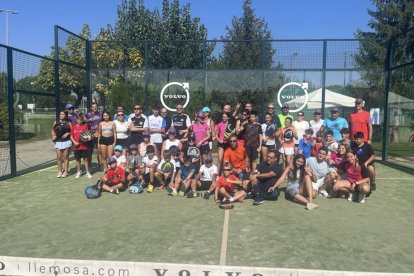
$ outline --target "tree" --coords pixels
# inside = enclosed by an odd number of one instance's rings
[[[401,36],[396,37],[392,44],[392,64],[396,65],[408,62],[414,54],[414,31],[407,31],[414,26],[414,2],[411,0],[373,0],[377,10],[367,10],[371,18],[368,25],[373,31],[365,32],[358,29],[356,33],[356,38],[360,39],[360,49],[354,58],[359,67],[368,69],[373,68],[382,68],[385,66],[388,42],[390,38],[399,34],[405,33]],[[373,104],[378,105],[383,98],[385,83],[385,75],[376,71],[369,70],[361,72],[361,77],[371,89],[371,93],[364,95],[367,100]],[[408,96],[411,90],[407,87],[414,77],[412,68],[402,69],[393,74],[393,90],[398,92],[399,94]]]

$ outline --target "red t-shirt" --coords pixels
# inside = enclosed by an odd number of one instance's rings
[[[316,140],[314,147],[313,145],[311,151],[311,155],[312,157],[316,157],[318,156],[318,152],[320,147],[323,146],[323,142],[321,141],[322,142],[317,142]]]
[[[355,132],[360,132],[364,133],[364,142],[367,142],[368,138],[368,126],[371,122],[370,113],[367,111],[362,110],[364,111],[360,112],[355,112],[351,113],[349,117],[350,137],[351,140],[355,141],[354,136]]]
[[[117,184],[125,181],[125,171],[120,167],[118,167],[114,170],[109,168],[105,175],[105,179],[106,178],[113,184]]]
[[[80,140],[81,133],[84,131],[88,130],[88,125],[84,124],[80,125],[76,124],[72,126],[71,134],[73,138],[73,140],[80,143],[79,145],[74,147],[74,149],[75,151],[80,150],[86,150],[88,149],[88,145],[87,142],[84,142]]]
[[[217,187],[224,187],[227,192],[233,192],[234,190],[234,183],[227,182],[224,176],[225,175],[221,176],[220,176],[216,183]],[[235,181],[239,180],[235,175],[231,174],[230,174],[228,178],[230,180]]]
[[[351,183],[354,182],[358,181],[364,178],[367,178],[369,175],[367,170],[363,164],[358,164],[360,165],[355,168],[354,165],[347,163],[345,163],[343,167],[344,167],[348,179]]]

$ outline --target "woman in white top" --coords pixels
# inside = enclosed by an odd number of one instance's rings
[[[324,121],[322,118],[322,112],[320,110],[316,110],[314,113],[314,120],[311,120],[310,123],[310,127],[312,128],[314,135],[313,133],[313,137],[316,137],[316,134],[320,129]]]
[[[305,134],[305,130],[310,128],[310,124],[306,121],[304,119],[304,113],[301,111],[299,111],[297,116],[297,120],[292,123],[296,130],[298,139],[295,139],[294,144],[295,142],[295,153],[297,153],[299,141],[299,139],[302,139],[304,134]]]
[[[128,139],[129,129],[129,124],[125,119],[124,113],[120,111],[118,111],[116,115],[117,119],[113,121],[115,122],[117,132],[116,133],[117,141],[117,145],[123,146],[122,147],[122,155],[126,155]]]

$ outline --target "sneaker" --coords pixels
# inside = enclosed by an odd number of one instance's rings
[[[224,198],[221,203],[224,204],[229,204],[230,202],[230,200],[226,198]]]
[[[62,172],[58,172],[57,177],[57,178],[61,178],[62,176]]]
[[[202,198],[207,199],[209,199],[210,193],[211,192],[206,191],[208,192],[204,192],[202,196]]]
[[[76,174],[75,178],[80,178],[80,177],[82,173],[82,171],[78,171]]]
[[[67,172],[66,171],[62,173],[61,177],[63,178],[67,177]]]
[[[185,193],[181,190],[180,189],[179,195],[180,197],[184,197]]]
[[[91,179],[92,177],[93,176],[89,173],[91,172],[86,172],[86,178]]]
[[[187,194],[187,198],[192,198],[197,197],[197,193],[194,191],[189,191]]]
[[[245,199],[254,199],[254,194],[253,196],[252,192],[250,192],[246,194]]]
[[[331,197],[327,191],[325,190],[321,190],[320,189],[319,194],[325,197],[326,198],[331,198]]]
[[[361,203],[365,203],[366,202],[366,198],[364,194],[360,193],[358,196],[358,202]]]
[[[174,188],[172,188],[172,192],[171,195],[173,196],[177,196],[178,194],[176,189]]]
[[[371,182],[370,185],[370,189],[372,192],[376,191],[376,183],[375,182]]]
[[[154,192],[153,191],[154,187],[152,184],[149,184],[147,188],[147,192],[150,193]]]
[[[115,189],[110,192],[117,195],[119,195],[119,189]]]
[[[231,203],[235,201],[233,197],[232,196],[229,200],[230,204]]]
[[[255,200],[253,203],[253,205],[260,205],[264,203],[264,200],[258,201],[260,200]]]
[[[319,206],[319,205],[312,203],[307,203],[306,206],[307,211],[308,210],[312,210],[318,208]]]
[[[350,192],[348,196],[348,201],[353,202],[354,197],[354,193]]]
[[[171,186],[167,186],[166,189],[169,195],[172,195],[173,191],[173,188]]]

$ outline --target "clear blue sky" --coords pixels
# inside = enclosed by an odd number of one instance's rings
[[[46,55],[50,53],[50,47],[53,43],[53,25],[59,25],[75,33],[79,33],[83,24],[87,23],[91,27],[92,35],[98,34],[100,28],[108,24],[114,24],[116,17],[116,10],[119,0],[0,0],[0,9],[9,9],[19,11],[18,15],[9,15],[9,45],[18,48],[39,54]],[[265,18],[274,39],[284,39],[339,38],[353,38],[356,29],[369,30],[367,24],[370,19],[366,10],[374,8],[370,0],[253,0],[253,6],[257,16]],[[200,18],[202,23],[208,28],[208,39],[218,38],[225,33],[225,25],[230,26],[233,16],[241,17],[243,0],[181,0],[181,4],[190,2],[192,15]],[[0,44],[6,44],[5,14],[0,12]],[[161,0],[146,0],[145,5],[151,9],[156,7],[161,8]]]

